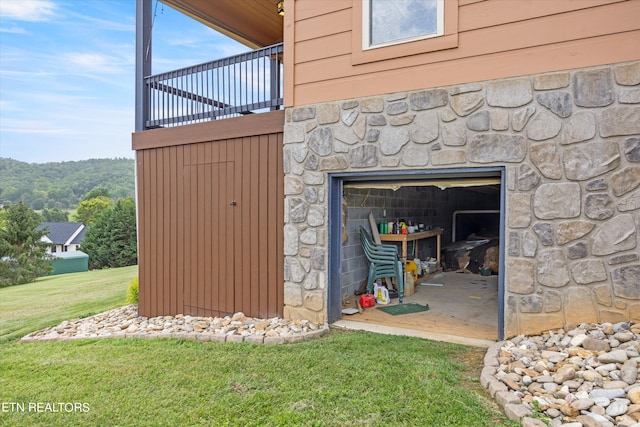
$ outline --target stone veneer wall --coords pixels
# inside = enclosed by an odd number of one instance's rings
[[[285,317],[323,321],[327,319],[328,216],[327,195],[328,173],[343,172],[418,170],[492,166],[506,166],[505,327],[505,337],[560,327],[568,323],[640,320],[640,232],[640,62],[636,62],[387,95],[287,109],[284,134],[285,208]]]

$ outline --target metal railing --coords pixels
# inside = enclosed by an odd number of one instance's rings
[[[283,104],[283,44],[276,44],[268,47],[234,56],[151,76],[145,78],[145,89],[147,93],[147,105],[145,117],[145,129],[179,126],[222,118],[226,118],[280,109]]]

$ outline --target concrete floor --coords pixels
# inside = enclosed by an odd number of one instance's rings
[[[441,272],[420,278],[415,286],[415,294],[404,298],[404,303],[429,304],[429,311],[394,316],[373,308],[367,309],[360,313],[343,316],[334,326],[352,329],[361,329],[376,332],[418,336],[443,341],[480,346],[487,346],[498,339],[498,276],[482,276],[477,274],[454,272]],[[346,307],[355,306],[355,296],[344,303]],[[393,298],[391,304],[398,304],[398,298]]]

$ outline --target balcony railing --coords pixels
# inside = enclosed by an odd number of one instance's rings
[[[145,116],[145,129],[179,126],[223,118],[227,118],[280,109],[283,104],[283,44],[277,44],[258,50],[210,62],[150,76],[145,78],[145,89],[147,93],[147,106]]]

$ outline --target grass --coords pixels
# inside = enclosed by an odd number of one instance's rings
[[[92,315],[117,307],[125,305],[128,285],[137,275],[137,265],[123,268],[108,269],[51,276],[40,278],[36,282],[23,285],[0,288],[0,344],[14,341],[30,332],[58,324],[64,320]]]
[[[83,314],[110,308],[119,299],[124,300],[128,283],[136,269],[108,270],[119,278],[118,282],[84,273],[89,280],[64,281],[66,287],[72,282],[82,282],[85,286],[66,293],[62,284],[55,286],[47,279],[29,285],[40,291],[29,295],[48,302],[29,309],[24,307],[29,296],[10,288],[0,290],[3,325],[6,321],[5,309],[30,315],[30,328],[24,323],[10,334],[4,334],[5,344],[0,347],[0,425],[65,426],[103,425],[116,426],[345,426],[518,426],[517,422],[507,420],[481,390],[478,378],[484,353],[482,349],[412,338],[359,332],[333,331],[323,338],[298,344],[270,345],[207,343],[174,339],[129,339],[119,338],[21,344],[14,342],[19,330],[32,331]],[[81,303],[93,292],[79,292],[97,286],[113,290],[102,295],[111,301]],[[77,301],[67,305],[67,297]],[[105,281],[98,286],[92,279]]]

